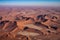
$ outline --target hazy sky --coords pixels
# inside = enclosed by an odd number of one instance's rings
[[[12,6],[10,5],[15,6],[13,5],[20,6],[51,6],[60,7],[60,0],[0,0],[0,5],[7,5]]]

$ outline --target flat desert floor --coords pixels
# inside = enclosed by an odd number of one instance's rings
[[[60,8],[58,7],[54,7],[56,8],[52,7],[8,7],[4,6],[6,7],[3,6],[1,7],[0,8],[0,40],[60,40]]]

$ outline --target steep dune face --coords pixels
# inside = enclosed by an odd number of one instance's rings
[[[33,21],[30,20],[26,21],[22,21],[24,20],[20,21],[17,21],[17,24],[20,29],[23,29],[26,24],[33,24]]]
[[[33,8],[26,8],[14,7],[16,8],[13,7],[9,8],[5,7],[4,8],[0,8],[0,40],[57,40],[60,39],[60,14],[58,13],[60,13],[57,9],[57,12],[55,11],[56,9],[52,10],[52,8],[46,8],[48,9],[44,8],[35,8],[37,9]],[[2,37],[2,38],[1,39],[1,37]],[[57,39],[55,39],[55,38],[56,38]]]

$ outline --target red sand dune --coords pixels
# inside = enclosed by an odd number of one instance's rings
[[[28,8],[26,7],[27,8],[21,7],[0,7],[0,40],[60,40],[60,9],[59,11],[60,8],[42,8],[40,7],[41,8],[35,7],[37,8],[29,7]]]

